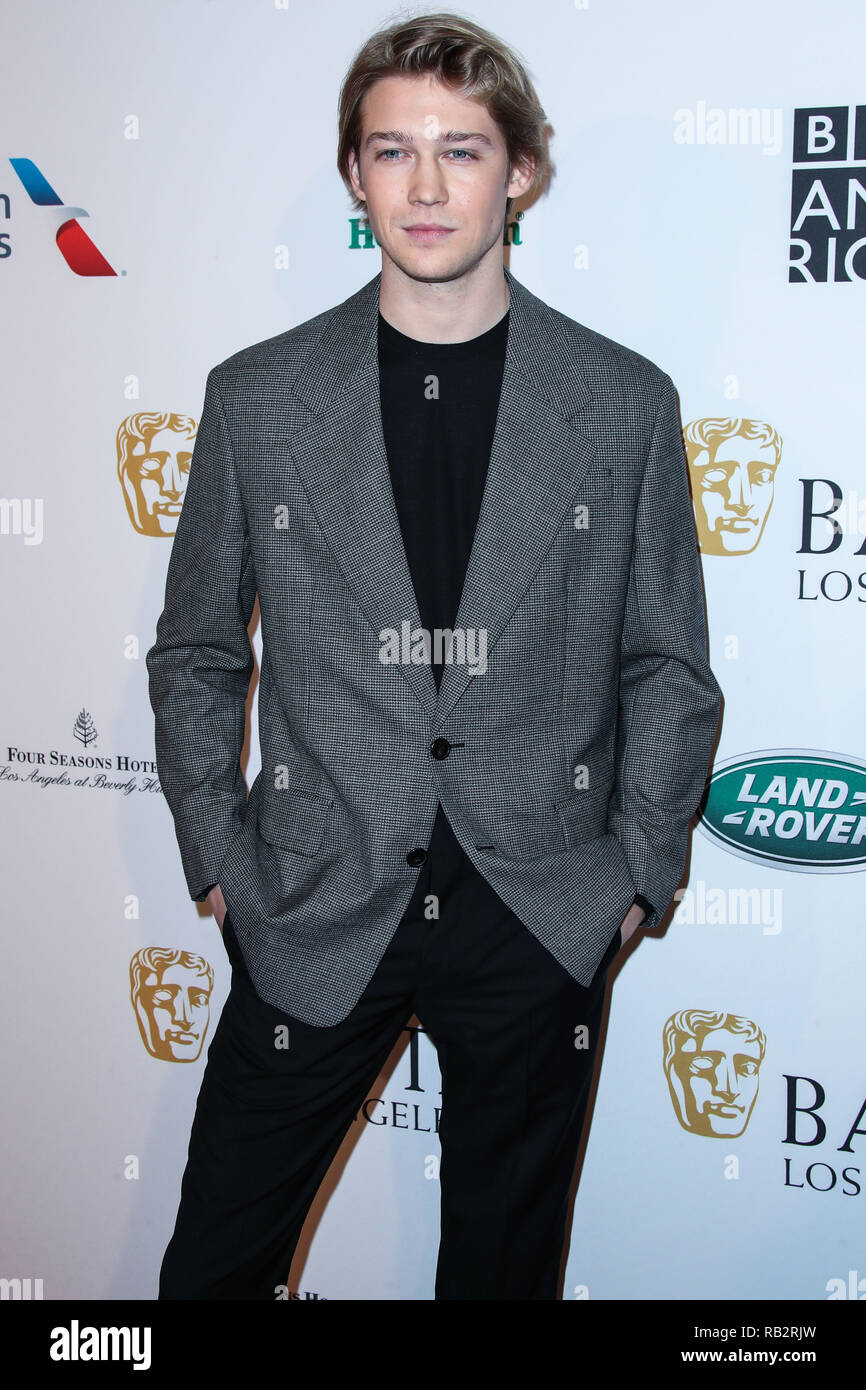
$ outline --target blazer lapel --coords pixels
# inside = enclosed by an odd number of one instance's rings
[[[316,414],[310,426],[291,437],[289,447],[313,508],[351,591],[377,635],[408,621],[413,631],[421,627],[421,619],[412,582],[395,503],[383,433],[379,396],[378,331],[379,274],[359,291],[330,312],[322,334],[294,385],[295,392]],[[435,711],[437,692],[431,666],[403,664],[397,668],[430,713]]]
[[[505,270],[511,291],[507,349],[497,419],[478,523],[454,628],[485,630],[488,655],[537,572],[596,453],[590,437],[580,432],[573,418],[592,396],[552,311]],[[397,515],[381,421],[377,338],[380,274],[327,315],[324,328],[294,384],[294,393],[312,411],[313,420],[287,442],[312,506],[350,589],[377,635],[408,621],[413,631],[422,625]],[[467,665],[446,664],[438,694],[430,665],[401,664],[399,670],[440,727],[474,677]]]

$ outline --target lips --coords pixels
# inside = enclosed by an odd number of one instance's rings
[[[449,228],[437,225],[429,225],[419,224],[404,228],[414,239],[422,241],[436,241],[442,239],[456,229]]]

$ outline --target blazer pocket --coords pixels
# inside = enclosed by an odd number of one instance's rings
[[[563,831],[568,847],[575,847],[601,836],[607,833],[607,818],[611,786],[602,786],[594,789],[587,788],[576,791],[554,803]]]
[[[583,490],[587,493],[591,492],[606,493],[612,492],[614,488],[614,479],[611,467],[607,462],[596,459],[584,478]]]
[[[274,792],[260,804],[257,814],[258,832],[263,840],[273,847],[308,857],[315,857],[320,850],[325,832],[331,821],[333,812],[333,799],[312,793],[305,789],[290,787]]]

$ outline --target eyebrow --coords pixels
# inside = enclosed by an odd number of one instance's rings
[[[396,130],[390,131],[374,131],[367,136],[364,142],[366,148],[377,142],[396,144],[414,145],[415,141],[409,133]],[[490,148],[494,148],[493,143],[488,136],[478,132],[465,132],[453,130],[444,133],[438,142],[444,144],[477,142]]]

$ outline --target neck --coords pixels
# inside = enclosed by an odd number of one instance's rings
[[[510,291],[500,256],[486,267],[482,262],[459,278],[435,282],[418,281],[407,275],[384,254],[379,295],[379,310],[388,323],[400,332],[419,341],[434,343],[455,343],[469,340],[486,332],[502,319],[510,305]]]

